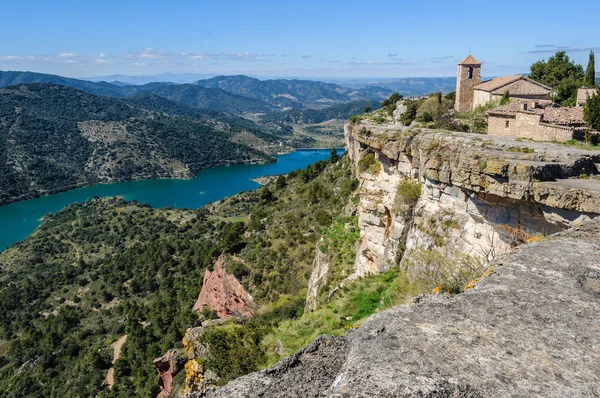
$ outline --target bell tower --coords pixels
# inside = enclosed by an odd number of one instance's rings
[[[473,110],[474,96],[474,87],[481,83],[481,62],[477,61],[472,55],[468,55],[465,59],[458,64],[455,110],[458,112],[465,112]]]

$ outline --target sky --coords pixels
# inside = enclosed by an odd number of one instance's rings
[[[600,0],[563,1],[466,1],[400,0],[388,1],[324,0],[278,1],[254,0],[183,1],[91,0],[3,0],[0,29],[0,70],[23,70],[77,77],[103,76],[115,74],[146,75],[165,73],[246,74],[265,77],[360,78],[451,76],[456,75],[456,64],[470,52],[483,63],[482,76],[493,76],[526,73],[533,62],[547,58],[559,50],[566,50],[573,59],[585,67],[590,49],[600,50],[600,25],[585,20],[600,16]]]

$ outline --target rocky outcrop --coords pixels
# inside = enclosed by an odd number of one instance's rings
[[[553,236],[544,241],[524,245],[494,262],[494,272],[464,293],[457,295],[431,295],[372,316],[360,328],[341,339],[319,338],[306,349],[269,369],[237,379],[226,386],[207,393],[210,397],[290,397],[299,396],[344,397],[592,397],[600,395],[600,334],[597,329],[600,303],[600,222],[596,220]]]
[[[200,310],[206,306],[211,310],[216,312],[220,318],[224,318],[235,316],[245,318],[253,316],[255,311],[252,297],[250,295],[237,280],[234,276],[226,272],[224,268],[226,261],[241,262],[243,260],[222,254],[214,265],[213,271],[206,270],[204,278],[204,282],[198,298],[193,307],[194,312]]]
[[[418,131],[392,125],[374,125],[363,124],[345,126],[346,143],[350,158],[356,166],[367,153],[373,153],[382,166],[374,174],[373,168],[357,173],[360,180],[358,213],[362,244],[357,251],[354,277],[381,272],[403,263],[413,250],[437,248],[450,255],[454,252],[468,255],[488,262],[521,243],[560,231],[595,217],[600,213],[600,180],[586,177],[599,174],[600,152],[582,150],[549,143],[522,142],[511,138],[427,130]],[[406,180],[421,185],[421,196],[409,207],[401,204],[397,187]]]
[[[159,387],[161,392],[158,396],[158,398],[166,397],[170,395],[173,389],[173,378],[182,370],[184,365],[186,362],[186,357],[178,350],[170,350],[163,356],[154,360],[154,364],[157,370],[159,382]]]
[[[187,395],[188,398],[197,397],[246,397],[299,398],[314,398],[326,396],[339,373],[346,358],[347,344],[346,340],[342,338],[320,336],[298,353],[284,359],[274,366],[260,372],[243,377],[221,388],[210,388],[205,394],[199,393]]]
[[[317,307],[317,299],[318,293],[321,288],[326,282],[329,269],[329,265],[326,254],[321,251],[318,245],[317,246],[315,256],[313,263],[312,272],[308,284],[308,289],[305,309],[306,311],[315,310]]]

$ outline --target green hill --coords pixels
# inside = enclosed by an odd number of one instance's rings
[[[383,100],[393,93],[388,89],[371,87],[358,89],[351,89],[334,84],[316,81],[279,79],[271,80],[261,80],[241,75],[236,76],[219,76],[209,79],[196,81],[195,85],[211,88],[219,88],[229,92],[247,97],[254,98],[270,103],[279,107],[287,107],[302,108],[306,106],[315,107],[323,107],[338,103],[343,103],[358,100]]]
[[[0,89],[0,204],[102,182],[169,177],[189,178],[201,169],[237,163],[268,162],[273,159],[260,151],[229,141],[236,134],[254,126],[243,119],[225,116],[202,120],[191,111],[188,115],[181,111],[182,116],[166,114],[168,104],[163,101],[161,110],[156,100],[154,109],[146,109],[135,104],[136,99],[128,101],[91,95],[79,90],[58,85],[34,83]]]
[[[352,116],[358,114],[363,114],[365,107],[370,107],[374,110],[380,108],[380,102],[374,101],[361,100],[342,104],[333,105],[323,109],[296,109],[284,111],[273,111],[261,116],[260,120],[265,123],[311,124],[315,124],[334,119],[346,120]]]

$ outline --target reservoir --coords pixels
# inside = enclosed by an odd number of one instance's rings
[[[101,184],[29,200],[17,202],[0,207],[0,252],[13,243],[23,240],[41,224],[41,219],[45,214],[56,212],[68,204],[85,201],[94,197],[119,196],[129,201],[134,200],[151,205],[153,207],[196,208],[246,190],[255,189],[260,185],[251,179],[263,176],[281,174],[304,168],[308,165],[328,158],[330,150],[302,150],[277,156],[278,162],[264,165],[238,165],[202,170],[191,180],[163,179],[135,181],[111,184]]]

